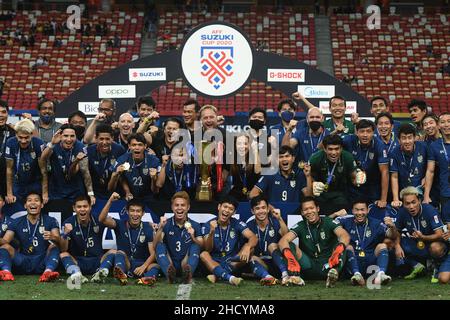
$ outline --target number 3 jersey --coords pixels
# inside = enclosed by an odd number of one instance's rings
[[[163,241],[166,246],[171,258],[176,261],[180,261],[186,256],[191,245],[194,243],[190,235],[187,230],[184,226],[178,226],[175,221],[174,216],[173,218],[168,219],[166,225],[163,227],[164,239]],[[194,237],[198,237],[202,236],[200,224],[192,220],[188,219],[187,221],[191,224],[194,231]]]

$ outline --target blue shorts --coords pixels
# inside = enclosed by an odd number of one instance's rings
[[[377,257],[376,257],[374,252],[367,252],[366,250],[365,255],[365,257],[360,257],[357,252],[355,252],[355,256],[357,260],[359,269],[363,275],[367,275],[367,273],[369,266],[373,265],[377,265]]]
[[[440,264],[438,271],[438,273],[445,272],[450,272],[450,251],[447,255],[447,256],[444,261]]]
[[[100,265],[101,257],[90,257],[78,256],[80,257],[75,257],[76,260],[80,269],[83,274],[88,274],[90,275],[95,273],[98,269]]]
[[[130,262],[130,268],[127,273],[129,277],[135,277],[134,273],[133,273],[136,268],[142,266],[145,262],[145,260],[137,259],[131,259],[129,256],[128,258]]]
[[[224,257],[218,256],[212,256],[212,259],[220,264],[221,267],[228,273],[233,273],[234,269],[232,262],[236,262],[236,260],[232,260],[234,256],[228,256]]]
[[[429,244],[425,242],[425,246],[422,250],[417,247],[417,241],[411,238],[403,237],[401,239],[401,246],[405,254],[405,257],[409,257],[421,259],[426,259],[431,258],[430,254],[429,253]]]
[[[42,274],[45,268],[46,253],[42,253],[38,255],[25,255],[19,252],[16,252],[12,260],[13,268],[13,272],[19,274]]]

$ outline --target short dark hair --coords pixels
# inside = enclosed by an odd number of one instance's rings
[[[150,96],[141,96],[140,98],[139,96],[136,106],[138,110],[142,104],[145,104],[154,108],[156,108],[156,103],[154,99]]]
[[[279,155],[286,154],[284,153],[289,153],[290,155],[295,156],[295,154],[294,149],[289,146],[285,145],[284,145],[280,147],[279,151]]]
[[[320,205],[318,203],[316,199],[317,198],[315,198],[311,196],[304,196],[306,197],[302,197],[301,201],[301,205],[300,208],[302,208],[303,204],[309,202],[313,201],[316,207]]]
[[[129,211],[130,207],[133,206],[137,206],[141,207],[144,212],[145,210],[145,206],[143,202],[137,199],[132,199],[128,201],[126,205],[126,210]]]
[[[357,198],[352,201],[352,207],[353,209],[354,205],[361,203],[365,204],[367,208],[369,205],[369,201],[365,198],[359,197],[361,198]]]
[[[295,111],[297,106],[295,102],[291,99],[284,99],[280,101],[279,100],[277,107],[277,109],[279,112],[284,104],[288,104],[290,107],[291,108]]]
[[[329,145],[336,145],[343,146],[343,142],[342,138],[338,135],[337,134],[333,134],[325,137],[322,142],[324,147],[326,148]]]
[[[61,134],[64,130],[68,129],[71,129],[75,131],[76,133],[76,128],[71,124],[68,123],[64,124],[58,129],[61,130]]]
[[[372,105],[375,100],[383,100],[383,101],[387,107],[388,103],[386,99],[387,98],[385,98],[381,96],[374,96],[370,101],[370,105]]]
[[[40,199],[41,202],[43,202],[42,194],[38,191],[36,190],[32,190],[28,192],[25,197],[25,202],[27,198],[31,195],[37,195]]]
[[[87,201],[90,206],[91,204],[91,200],[89,196],[85,195],[80,195],[76,197],[74,201],[74,206],[77,202],[82,201]]]
[[[373,131],[375,131],[375,124],[370,120],[365,119],[361,119],[355,126],[357,131],[361,129],[370,128],[372,128]]]
[[[98,124],[95,131],[95,135],[97,136],[102,133],[107,133],[113,136],[114,132],[111,126],[104,123],[99,123],[101,124]]]
[[[428,113],[422,118],[421,122],[423,126],[423,123],[426,118],[431,118],[437,123],[439,122],[439,118],[436,114],[431,112],[432,113]]]
[[[332,100],[335,99],[340,99],[344,101],[344,105],[346,106],[346,102],[345,98],[339,95],[336,95],[332,97],[329,100],[329,106],[331,107]]]
[[[145,136],[141,133],[133,133],[128,137],[127,142],[129,144],[131,144],[131,142],[133,139],[144,144],[145,145],[147,145],[147,142]]]
[[[1,107],[5,108],[8,113],[9,110],[9,106],[7,102],[8,101],[2,100],[0,100],[0,107]]]
[[[417,106],[421,111],[427,110],[427,105],[425,101],[417,99],[413,99],[407,106],[408,111],[409,110],[415,106]]]
[[[415,137],[417,133],[415,126],[410,123],[404,123],[400,126],[398,134],[398,138],[399,136],[400,138],[401,134],[406,134],[404,135],[413,134]]]
[[[198,113],[201,107],[199,103],[196,99],[190,98],[191,99],[187,99],[183,104],[183,107],[189,105],[193,105],[191,104],[195,105],[195,112]]]
[[[268,200],[266,196],[262,194],[259,194],[259,195],[255,197],[250,200],[250,206],[252,209],[260,203],[260,202],[265,201],[268,206],[269,204]]]
[[[87,118],[85,114],[81,111],[77,110],[78,111],[75,111],[70,114],[69,113],[68,119],[69,123],[71,121],[73,117],[78,116],[84,119],[84,120],[87,124]]]
[[[395,123],[394,122],[392,114],[388,112],[383,112],[377,115],[375,120],[375,124],[378,124],[379,119],[383,117],[387,117],[389,120],[391,124],[391,125]]]
[[[42,107],[43,104],[47,102],[51,102],[53,105],[53,110],[56,111],[56,103],[52,100],[46,98],[42,98],[44,99],[39,100],[37,107],[38,110],[40,111]]]
[[[256,107],[251,110],[250,109],[249,115],[249,119],[253,114],[258,113],[263,113],[264,119],[267,119],[267,114],[266,110],[263,110],[265,109],[258,107]]]
[[[225,204],[223,203],[228,203],[234,206],[234,207],[236,211],[240,203],[232,196],[230,195],[226,195],[222,197],[221,198],[218,203],[220,205]]]
[[[442,112],[439,116],[439,119],[444,116],[446,115],[450,115],[450,111],[446,111]]]
[[[169,117],[169,118],[165,120],[163,124],[163,126],[164,130],[168,122],[175,122],[179,124],[179,127],[180,129],[185,128],[184,122],[178,118],[176,117]]]

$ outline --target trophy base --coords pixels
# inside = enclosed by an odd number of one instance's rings
[[[207,187],[203,187],[201,186],[198,191],[196,195],[196,200],[202,202],[212,201],[212,193],[210,189],[206,186]]]

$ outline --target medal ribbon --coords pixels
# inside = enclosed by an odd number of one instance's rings
[[[143,228],[143,225],[141,221],[140,225],[140,228],[135,241],[133,245],[130,231],[129,224],[127,221],[127,229],[128,237],[131,251],[131,255],[133,258],[135,251],[136,253],[136,246]]]
[[[225,233],[226,233],[225,239],[223,239],[222,230],[222,228],[223,227],[219,226],[219,233],[221,241],[221,252],[225,252],[226,246],[227,241],[229,236],[230,230],[230,224],[228,224],[227,228]]]

